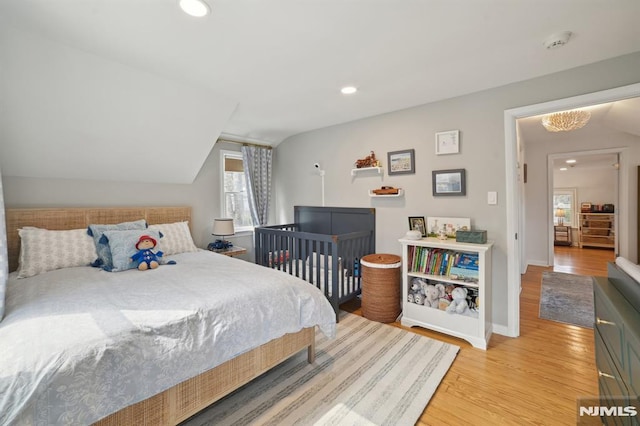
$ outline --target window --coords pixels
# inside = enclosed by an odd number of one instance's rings
[[[248,195],[243,165],[242,155],[240,152],[226,151],[221,151],[221,169],[223,173],[222,180],[222,217],[232,218],[234,222],[235,231],[249,230],[253,228],[253,224],[249,207]]]
[[[576,199],[576,188],[554,188],[553,203],[553,217],[554,225],[563,225],[575,227]]]

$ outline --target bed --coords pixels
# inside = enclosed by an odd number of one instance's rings
[[[294,206],[294,223],[279,225],[258,227],[255,231],[255,260],[257,264],[288,273],[304,280],[321,290],[332,306],[337,318],[340,304],[357,297],[361,292],[360,259],[364,256],[375,252],[375,209],[369,208]]]
[[[240,260],[196,248],[191,239],[191,249],[180,248],[174,236],[190,222],[190,208],[185,207],[101,209],[7,209],[6,214],[10,268],[11,272],[7,288],[6,314],[0,326],[0,424],[95,424],[106,425],[139,424],[177,424],[301,350],[307,349],[309,362],[313,362],[315,327],[331,337],[336,333],[334,312],[322,293],[298,279]],[[86,229],[91,224],[116,224],[141,220],[149,224],[149,232],[157,232],[160,249],[179,252],[169,254],[158,268],[143,272],[133,269],[111,272],[88,266],[63,267],[24,278],[17,277],[25,268],[16,273],[22,243],[27,248],[31,242],[26,236],[50,230],[48,235],[66,235],[71,233],[55,231]],[[111,240],[130,231],[109,232]],[[114,249],[113,264],[117,261]]]

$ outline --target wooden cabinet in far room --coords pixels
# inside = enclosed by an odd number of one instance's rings
[[[612,213],[580,213],[580,239],[579,244],[580,248],[586,246],[606,248],[615,248],[615,229],[614,224],[615,215]]]

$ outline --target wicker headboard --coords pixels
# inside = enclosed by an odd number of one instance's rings
[[[134,207],[112,208],[54,208],[32,209],[6,209],[7,238],[9,265],[9,271],[17,270],[20,247],[19,229],[26,226],[31,226],[53,230],[64,230],[86,228],[91,224],[111,224],[142,219],[146,220],[148,224],[172,223],[182,221],[188,221],[191,227],[191,207],[179,206],[181,207]]]

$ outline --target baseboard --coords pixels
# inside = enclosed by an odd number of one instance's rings
[[[493,333],[501,335],[508,337],[518,337],[517,335],[513,335],[509,333],[508,327],[503,325],[494,324],[492,325]]]
[[[544,266],[542,267],[550,266],[547,260],[529,260],[527,263],[527,265],[538,266]]]

